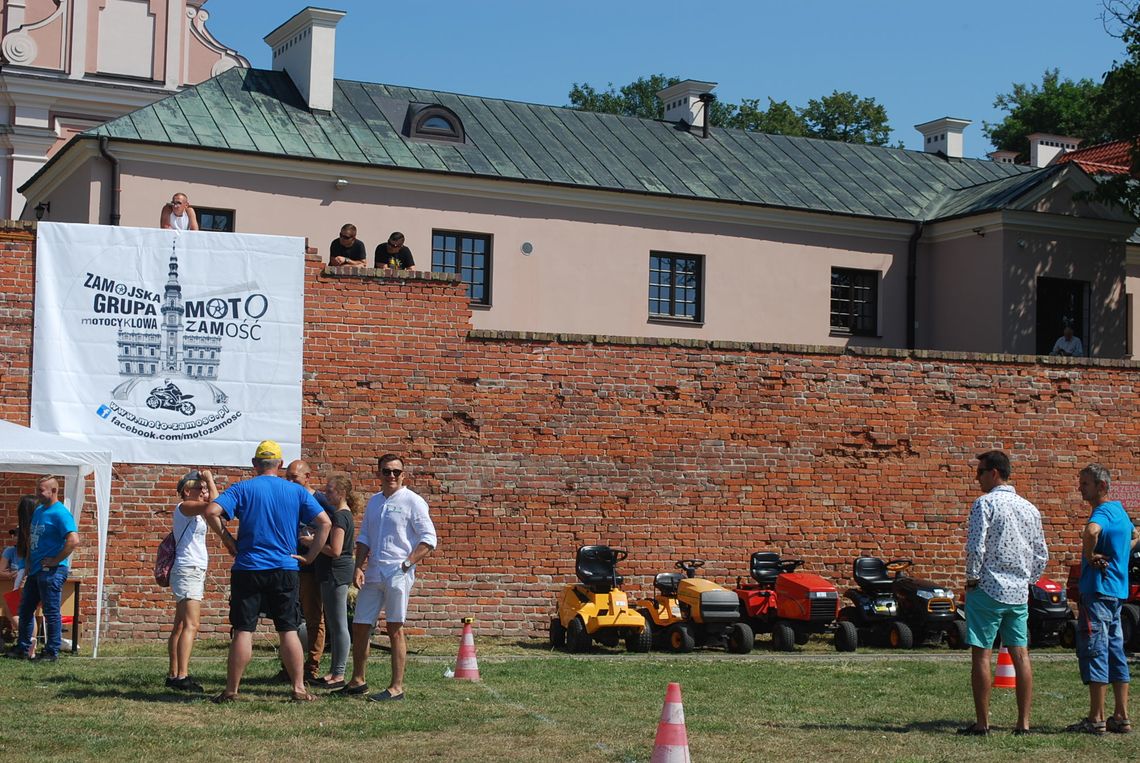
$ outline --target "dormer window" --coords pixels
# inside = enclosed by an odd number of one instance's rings
[[[438,104],[424,105],[412,104],[409,108],[408,118],[406,122],[406,133],[410,138],[454,142],[461,143],[465,142],[465,134],[461,119],[451,110]]]

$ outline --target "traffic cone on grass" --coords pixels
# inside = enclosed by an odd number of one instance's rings
[[[481,681],[475,649],[472,625],[474,618],[463,618],[464,626],[460,643],[455,671],[453,677],[460,680]]]
[[[1000,688],[1016,689],[1016,675],[1012,661],[1007,648],[1003,646],[1000,650],[993,682],[993,687]]]
[[[668,684],[664,705],[656,734],[655,744],[650,763],[691,763],[688,746],[680,686],[675,681]]]

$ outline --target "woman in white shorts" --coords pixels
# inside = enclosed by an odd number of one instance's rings
[[[203,688],[188,675],[189,663],[200,622],[200,608],[204,593],[205,576],[208,563],[208,552],[206,546],[207,524],[201,515],[204,509],[188,510],[180,500],[173,513],[173,534],[177,543],[175,558],[170,577],[170,587],[177,603],[173,628],[168,641],[169,669],[165,684],[169,688],[182,691],[201,692]],[[206,502],[200,506],[207,506],[219,496],[210,470],[191,470],[178,482],[177,491],[182,501]]]

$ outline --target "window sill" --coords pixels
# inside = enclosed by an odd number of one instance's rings
[[[490,310],[492,307],[492,305],[488,303],[481,303],[469,302],[470,309],[475,310]]]
[[[647,319],[648,324],[679,326],[683,326],[699,328],[703,327],[704,321],[662,317],[654,317],[652,316]]]
[[[841,331],[833,329],[829,333],[829,337],[840,338],[851,338],[874,339],[883,339],[882,335],[876,334],[855,333],[847,331]]]

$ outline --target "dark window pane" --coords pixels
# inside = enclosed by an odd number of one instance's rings
[[[696,256],[674,255],[651,253],[650,258],[649,289],[649,311],[651,316],[675,318],[696,321],[701,319],[700,299],[702,259]]]
[[[445,232],[433,232],[432,270],[438,272],[459,273],[463,282],[468,285],[469,298],[472,302],[489,305],[489,294],[488,281],[491,261],[490,252],[490,238],[486,236]]]

